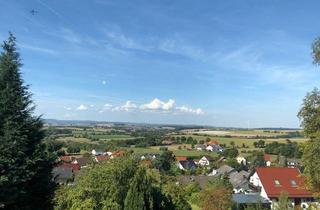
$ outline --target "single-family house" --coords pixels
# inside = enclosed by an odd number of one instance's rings
[[[96,156],[95,159],[96,162],[102,162],[106,161],[110,159],[110,157],[106,155],[98,155],[100,156]]]
[[[271,156],[268,154],[264,154],[264,159],[266,166],[270,167],[271,165]]]
[[[227,165],[225,165],[221,166],[221,167],[217,169],[213,169],[211,173],[207,175],[210,176],[215,176],[226,175],[224,174],[228,175],[234,172],[235,172],[237,171],[233,168]]]
[[[195,144],[195,149],[198,151],[202,151],[206,150],[206,145],[200,144],[196,145]]]
[[[198,165],[203,166],[209,166],[211,161],[212,161],[212,158],[209,156],[203,156],[198,162],[197,160]]]
[[[288,198],[292,206],[296,208],[307,209],[309,205],[309,202],[313,201],[313,194],[303,188],[304,178],[300,176],[301,174],[298,168],[276,167],[262,167],[260,168],[256,168],[256,172],[250,177],[250,182],[255,186],[260,188],[260,195],[271,203],[272,208],[276,206],[281,193],[285,191],[288,195]]]
[[[88,165],[91,161],[91,158],[89,157],[78,157],[80,158],[75,158],[75,160],[71,163],[76,164],[77,164],[81,167],[79,168],[84,168],[88,166]]]
[[[243,193],[249,190],[249,184],[248,177],[249,179],[249,174],[250,173],[243,170],[239,172],[236,172],[238,171],[233,172],[228,175],[229,176],[229,180],[233,187],[233,192],[237,194],[238,193]]]
[[[238,156],[236,159],[239,164],[241,164],[246,165],[247,163],[247,162],[246,158],[242,157],[243,156]]]
[[[189,159],[185,160],[182,160],[177,162],[177,165],[179,169],[184,170],[192,170],[190,171],[196,170],[197,167],[193,160]]]
[[[71,172],[76,172],[80,170],[80,165],[78,164],[68,163],[64,163],[59,165],[56,167],[65,168],[69,168],[73,171]]]
[[[223,150],[223,149],[219,144],[217,141],[210,141],[206,143],[206,150],[212,152],[222,152]]]
[[[185,156],[175,156],[175,158],[178,162],[179,161],[187,160],[187,157]]]
[[[93,149],[91,153],[92,153],[92,155],[96,156],[103,155],[106,153],[102,150],[98,149]]]
[[[112,154],[110,157],[112,159],[116,157],[120,157],[124,155],[125,151],[121,150],[119,150],[113,153]]]
[[[58,161],[61,162],[69,163],[72,162],[73,159],[72,156],[65,156],[67,155],[58,157]]]

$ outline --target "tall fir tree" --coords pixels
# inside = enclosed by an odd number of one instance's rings
[[[53,161],[53,157],[46,150],[45,146],[42,142],[44,135],[42,128],[42,122],[40,118],[33,115],[34,107],[31,95],[21,76],[20,68],[22,66],[19,53],[16,48],[16,38],[10,33],[8,40],[3,42],[0,58],[0,208],[11,209],[50,209],[51,199],[51,193],[54,186],[51,180],[51,173]]]

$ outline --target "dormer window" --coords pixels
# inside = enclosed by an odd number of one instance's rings
[[[277,186],[281,186],[280,182],[278,181],[280,180],[274,180],[275,185]]]
[[[290,183],[292,187],[297,187],[297,184],[295,180],[290,180]]]

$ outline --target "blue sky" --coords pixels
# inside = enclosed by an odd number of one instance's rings
[[[310,45],[315,38],[320,35],[320,30],[318,26],[320,2],[315,0],[304,2],[296,0],[260,0],[193,1],[189,0],[129,1],[94,0],[90,1],[64,0],[0,0],[0,39],[5,40],[10,30],[17,38],[24,65],[22,69],[24,79],[31,87],[37,107],[36,112],[47,118],[156,123],[194,124],[221,126],[253,127],[299,127],[299,122],[296,116],[306,92],[320,86],[320,69],[312,64]],[[29,13],[32,9],[39,11],[34,16]]]

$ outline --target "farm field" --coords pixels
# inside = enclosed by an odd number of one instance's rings
[[[235,137],[253,137],[257,136],[266,137],[272,137],[280,135],[285,135],[294,132],[299,131],[297,130],[210,130],[204,129],[206,130],[183,130],[182,133],[191,134],[205,135],[212,136],[223,136],[227,135]]]
[[[190,136],[194,139],[196,139],[198,142],[202,140],[205,141],[206,141],[207,138],[209,138],[213,140],[217,140],[220,144],[224,144],[228,145],[232,142],[234,142],[236,146],[242,147],[242,144],[244,144],[250,148],[254,148],[253,143],[259,140],[259,139],[244,138],[238,137],[221,137],[217,136],[212,137],[204,135],[172,135],[172,136],[176,137],[180,136],[180,137],[184,136],[187,138]],[[268,138],[264,139],[261,140],[263,140],[267,143],[270,143],[276,141],[280,143],[284,143],[286,142],[286,138]],[[290,141],[300,143],[306,142],[305,141],[308,139],[304,138],[290,138]]]
[[[60,137],[56,139],[57,141],[66,142],[70,141],[72,142],[85,143],[96,144],[98,143],[90,140],[91,139],[83,138],[67,137]]]

